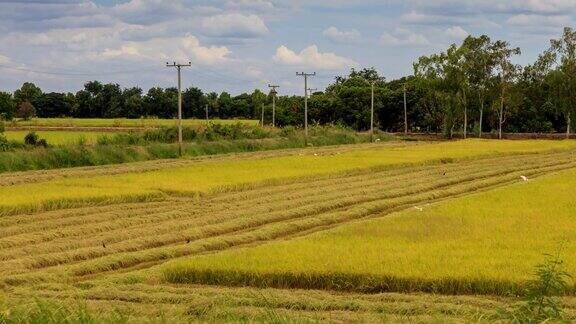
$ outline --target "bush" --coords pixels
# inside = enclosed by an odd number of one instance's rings
[[[0,133],[0,152],[5,152],[10,150],[11,149],[11,145],[10,144],[4,136],[4,135]]]
[[[48,142],[44,139],[40,139],[38,135],[34,132],[30,132],[25,136],[24,141],[25,145],[32,146],[44,147],[48,147]]]
[[[24,142],[26,145],[35,146],[37,145],[39,140],[39,136],[34,132],[30,132],[25,136],[24,141]]]

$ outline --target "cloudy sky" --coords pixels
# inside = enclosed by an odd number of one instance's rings
[[[524,49],[518,63],[530,63],[547,46],[550,38],[559,36],[564,26],[573,25],[576,12],[576,0],[271,0],[0,0],[0,89],[13,91],[24,81],[33,81],[47,91],[76,91],[88,80],[94,79],[147,89],[152,86],[171,86],[175,84],[175,71],[165,67],[165,61],[192,62],[192,66],[183,73],[184,86],[195,85],[207,91],[227,91],[235,94],[257,88],[265,89],[268,83],[280,83],[282,93],[302,92],[302,80],[295,76],[295,71],[318,72],[318,76],[311,80],[311,85],[321,89],[335,77],[354,67],[375,67],[390,80],[412,72],[412,62],[419,56],[439,51],[471,34],[487,34],[494,38],[504,39]]]

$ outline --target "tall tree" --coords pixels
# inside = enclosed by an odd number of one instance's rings
[[[14,100],[11,94],[7,92],[0,92],[0,120],[11,120],[14,116],[15,111],[16,109],[16,105]]]
[[[42,90],[33,83],[29,82],[24,82],[20,89],[19,89],[14,92],[14,98],[17,106],[26,101],[27,101],[34,106],[36,105],[42,94]]]
[[[462,45],[464,49],[465,63],[465,68],[468,81],[471,87],[473,87],[477,95],[479,105],[478,136],[482,137],[483,128],[484,110],[486,102],[486,94],[488,90],[490,80],[492,76],[495,64],[494,57],[491,50],[492,42],[488,36],[484,35],[478,37],[468,36],[464,41]]]
[[[511,60],[512,56],[521,54],[520,48],[511,48],[509,43],[504,41],[496,41],[491,47],[493,57],[497,65],[497,68],[499,72],[500,94],[500,106],[498,110],[498,129],[499,139],[502,139],[502,127],[506,119],[505,114],[506,113],[505,108],[506,102],[512,102],[511,95],[513,93],[507,90],[511,89],[519,76],[521,67],[512,63]]]
[[[576,107],[576,31],[569,27],[566,27],[561,38],[551,40],[550,48],[543,53],[540,57],[538,66],[545,70],[547,82],[551,87],[553,93],[550,97],[551,103],[565,116],[566,122],[566,133],[568,138],[571,132],[572,116],[574,115]]]
[[[61,117],[66,116],[70,116],[71,114],[72,107],[67,99],[66,94],[60,93],[52,92],[50,93],[42,94],[37,100],[36,109],[36,113],[38,117],[49,118]]]

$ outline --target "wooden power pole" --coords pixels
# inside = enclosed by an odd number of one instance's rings
[[[191,67],[191,61],[186,64],[177,64],[176,62],[170,63],[167,62],[166,65],[168,67],[173,67],[177,68],[178,82],[178,153],[181,158],[182,154],[182,144],[183,140],[182,135],[182,100],[181,79],[181,71],[182,67]]]

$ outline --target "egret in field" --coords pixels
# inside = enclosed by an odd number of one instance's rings
[[[413,207],[419,211],[423,211],[423,208],[418,206]]]
[[[520,178],[524,181],[525,181],[525,182],[529,180],[527,177],[522,175]]]

